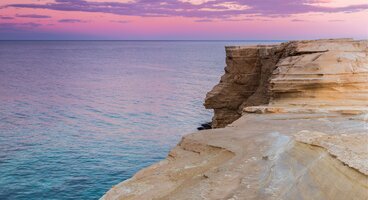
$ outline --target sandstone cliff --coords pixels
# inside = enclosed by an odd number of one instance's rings
[[[214,128],[224,127],[240,117],[245,108],[249,111],[257,111],[256,107],[249,106],[269,105],[268,110],[279,110],[285,108],[291,109],[296,108],[299,112],[302,107],[304,110],[311,109],[353,110],[358,111],[367,109],[368,101],[367,84],[368,70],[367,41],[354,41],[350,39],[341,39],[339,40],[296,41],[274,46],[232,47],[226,47],[226,63],[225,74],[221,78],[220,83],[213,88],[206,96],[205,103],[206,108],[213,109],[215,114],[212,123]]]
[[[206,95],[205,107],[214,109],[215,113],[213,120],[213,127],[227,127],[198,132],[185,136],[179,144],[171,151],[166,159],[139,172],[130,179],[119,184],[106,193],[101,199],[260,199],[342,199],[368,199],[368,41],[356,41],[349,39],[333,40],[298,41],[269,46],[239,47],[227,47],[227,66],[219,84]]]

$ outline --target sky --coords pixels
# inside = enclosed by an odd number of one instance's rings
[[[298,39],[343,38],[368,39],[368,0],[0,0],[0,40],[78,40],[82,39],[89,40],[207,40],[289,40]]]

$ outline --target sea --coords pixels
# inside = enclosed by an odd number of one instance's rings
[[[0,41],[0,200],[31,200],[48,199],[53,200],[86,199],[98,199],[114,185],[129,178],[141,169],[165,158],[169,150],[177,144],[182,136],[195,131],[200,124],[211,121],[212,111],[204,108],[203,104],[206,93],[218,82],[225,66],[225,45],[248,45],[277,43],[281,41]]]

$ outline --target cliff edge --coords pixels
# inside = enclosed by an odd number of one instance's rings
[[[363,112],[367,111],[368,99],[367,87],[368,61],[367,51],[368,45],[367,41],[356,41],[349,39],[336,39],[332,40],[295,41],[273,46],[231,47],[226,47],[226,62],[225,73],[221,78],[220,82],[207,94],[204,106],[209,109],[214,109],[213,128],[224,127],[239,118],[243,112],[261,112],[265,111],[274,112],[305,112],[348,111]]]
[[[113,187],[101,199],[111,200],[120,199],[232,199],[318,199],[323,200],[368,199],[368,41],[357,41],[350,39],[335,39],[331,40],[296,41],[283,43],[279,45],[259,46],[226,47],[226,64],[225,73],[218,84],[206,95],[205,108],[214,109],[214,115],[212,125],[216,129],[201,131],[184,136],[180,143],[170,152],[166,159],[140,171],[131,178]]]

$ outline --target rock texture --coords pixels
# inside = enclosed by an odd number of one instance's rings
[[[327,109],[345,111],[356,111],[367,110],[368,86],[367,82],[368,76],[368,41],[354,41],[350,39],[341,39],[337,40],[295,41],[275,46],[235,47],[226,48],[227,59],[227,66],[219,84],[214,87],[206,96],[205,104],[206,108],[214,109],[213,128],[223,127],[239,118],[243,111],[250,112],[263,111],[278,112],[285,109],[301,111],[301,107],[305,111],[319,109]],[[267,108],[262,107],[251,107],[268,104]]]
[[[331,155],[336,157],[343,162],[349,166],[359,171],[364,174],[368,175],[368,134],[363,133],[353,134],[355,133],[347,134],[333,135],[329,135],[324,133],[316,132],[302,131],[295,135],[297,141],[325,148]]]
[[[363,200],[368,199],[368,80],[367,41],[356,41],[348,39],[333,40],[297,41],[273,46],[241,47],[227,47],[227,66],[219,84],[207,95],[205,105],[216,110],[212,126],[225,128],[206,130],[188,135],[171,151],[166,159],[139,172],[130,179],[115,186],[101,198],[107,200],[124,199],[186,199],[190,200],[203,199],[268,199],[272,200],[287,199],[340,200],[352,199]]]
[[[220,83],[213,88],[207,95],[204,104],[207,109],[214,109],[214,115],[212,123],[212,127],[215,128],[223,127],[233,122],[241,116],[242,110],[245,106],[253,106],[267,104],[270,98],[270,93],[268,89],[269,81],[271,75],[275,68],[278,61],[283,54],[280,50],[279,46],[248,46],[243,47],[226,47],[226,62],[225,73],[221,78]]]

